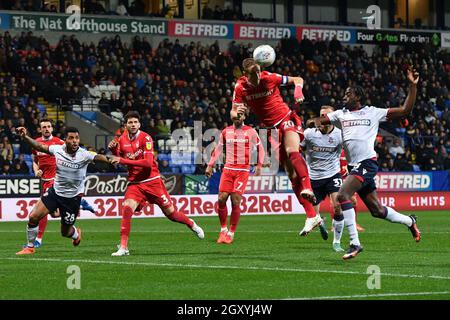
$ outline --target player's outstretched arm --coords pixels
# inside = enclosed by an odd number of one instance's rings
[[[96,154],[93,160],[96,162],[112,163],[111,162],[111,160],[107,158],[107,156],[99,154]]]
[[[417,86],[419,79],[419,73],[414,69],[408,67],[407,73],[407,77],[409,85],[408,94],[404,103],[402,107],[396,108],[390,108],[388,112],[388,119],[391,120],[397,118],[405,117],[410,114],[412,110],[415,103],[417,92]]]
[[[27,129],[23,127],[18,127],[16,130],[23,140],[28,144],[34,149],[40,152],[50,154],[48,146],[40,143],[28,136],[27,131]]]
[[[327,116],[324,117],[318,117],[307,120],[306,125],[307,128],[315,128],[320,126],[321,125],[327,125],[332,124]]]
[[[304,96],[302,90],[304,83],[304,79],[300,77],[288,77],[288,84],[290,85],[294,85],[295,87],[294,94],[294,98],[296,103],[302,103],[304,100]]]
[[[144,155],[145,155],[144,159],[138,159],[140,160],[132,159],[126,159],[121,157],[113,156],[108,156],[109,162],[114,165],[117,164],[129,165],[139,167],[143,167],[151,169],[153,161],[153,154],[150,152],[145,152]]]

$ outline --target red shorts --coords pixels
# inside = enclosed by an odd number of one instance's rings
[[[221,176],[219,188],[219,192],[234,193],[238,193],[242,195],[245,191],[247,183],[249,176],[249,171],[237,170],[233,170],[224,168]]]
[[[49,181],[42,181],[42,194],[44,194],[49,188],[53,186],[54,182],[54,179],[53,179]]]
[[[161,208],[167,208],[171,206],[172,202],[162,179],[159,178],[145,183],[129,184],[125,193],[125,200],[130,199],[137,201],[139,204],[138,208],[142,208],[146,202],[157,205]]]
[[[273,152],[275,152],[277,158],[280,162],[280,165],[283,165],[288,158],[287,154],[284,147],[284,139],[287,132],[292,131],[298,133],[300,137],[300,142],[304,141],[304,131],[302,127],[302,123],[300,118],[293,110],[289,115],[284,118],[276,128],[278,133],[278,140],[277,137],[270,136],[270,140],[272,147]],[[299,144],[299,151],[301,149]]]

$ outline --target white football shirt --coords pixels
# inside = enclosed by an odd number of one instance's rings
[[[54,155],[56,160],[56,174],[54,184],[54,188],[57,195],[67,198],[72,198],[80,194],[84,193],[85,187],[85,181],[88,164],[94,160],[96,153],[92,153],[79,147],[74,155],[71,155],[66,152],[66,146],[65,145],[53,145],[49,147],[50,154]]]
[[[304,139],[301,144],[306,153],[306,161],[308,166],[310,178],[316,180],[329,178],[340,172],[340,157],[342,149],[342,137],[341,130],[335,127],[329,134],[324,134],[319,130],[315,128],[309,128],[304,131]]]
[[[348,164],[353,166],[364,160],[376,158],[376,153],[374,149],[376,137],[378,133],[379,123],[387,120],[388,109],[377,108],[372,106],[366,106],[363,108],[358,110],[352,111],[345,109],[335,111],[327,114],[328,117],[331,123],[341,129],[342,131],[343,144]]]

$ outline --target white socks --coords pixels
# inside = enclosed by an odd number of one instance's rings
[[[33,248],[35,240],[36,240],[39,229],[39,225],[32,227],[31,228],[29,224],[27,224],[27,233],[28,247]]]
[[[393,223],[398,223],[403,224],[409,227],[411,227],[413,222],[412,223],[412,219],[410,217],[397,212],[392,208],[386,206],[387,214],[385,218],[387,220]]]
[[[349,208],[351,209],[343,210],[344,220],[348,230],[350,239],[350,245],[355,245],[360,246],[360,244],[358,232],[356,226],[356,217],[355,212],[353,208]]]
[[[224,233],[228,232],[228,228],[226,226],[225,228],[221,228],[220,232],[226,232]]]
[[[77,228],[75,226],[71,226],[74,228],[74,232],[72,236],[70,237],[74,240],[76,240],[78,237],[79,236]]]
[[[343,218],[340,222],[334,219],[332,221],[332,226],[334,230],[334,236],[333,243],[340,243],[341,239],[343,233],[344,223],[345,220]]]

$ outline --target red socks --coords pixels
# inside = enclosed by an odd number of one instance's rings
[[[123,209],[123,214],[121,224],[120,237],[121,235],[121,247],[123,248],[127,248],[128,246],[128,242],[131,226],[131,220],[133,213],[133,212],[132,208],[128,206],[124,206]]]
[[[297,180],[293,181],[291,181],[293,189],[294,192],[301,205],[304,207],[306,214],[307,218],[312,218],[316,216],[316,213],[312,204],[301,196],[300,193],[302,189],[301,188],[300,183],[297,178]]]
[[[230,232],[234,233],[237,227],[240,217],[241,210],[240,209],[240,205],[233,205],[232,207],[232,211],[230,221]]]
[[[300,180],[302,189],[312,189],[308,173],[308,170],[307,165],[305,159],[301,156],[300,152],[294,152],[290,153],[289,158],[294,168],[296,173]]]
[[[48,222],[48,215],[45,215],[39,222],[39,226],[37,238],[42,239],[44,233]]]
[[[170,215],[166,217],[172,221],[187,225],[191,229],[194,224],[193,220],[189,219],[186,215],[178,211],[175,211]]]
[[[219,219],[221,226],[221,228],[226,228],[227,226],[227,218],[228,212],[226,204],[221,204],[219,201],[218,208],[218,213]]]

